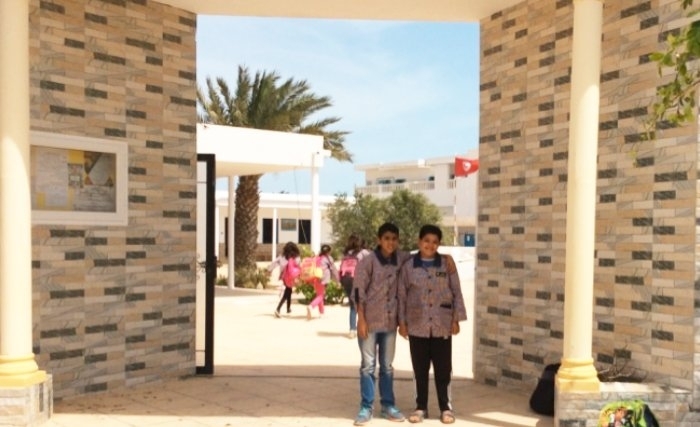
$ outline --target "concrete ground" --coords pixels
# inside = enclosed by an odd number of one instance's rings
[[[273,312],[278,300],[278,291],[217,288],[215,308],[215,372],[213,376],[197,376],[134,388],[68,399],[55,403],[54,414],[47,427],[205,426],[266,427],[322,427],[351,426],[359,405],[359,385],[358,372],[360,357],[356,340],[347,338],[348,308],[344,306],[329,306],[324,317],[306,321],[306,307],[295,300],[291,316],[274,317]],[[455,336],[453,349],[454,373],[452,396],[457,420],[454,426],[552,427],[553,418],[535,414],[528,407],[529,396],[471,382],[471,353],[469,333]],[[399,336],[395,364],[395,390],[398,407],[407,413],[413,408],[413,388],[408,343]],[[434,388],[431,383],[429,417],[422,424],[440,426]],[[398,424],[376,417],[369,426],[389,426]],[[377,402],[375,414],[380,410]]]

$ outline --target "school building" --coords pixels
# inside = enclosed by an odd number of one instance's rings
[[[442,226],[454,230],[455,242],[444,242],[456,246],[474,246],[476,236],[477,196],[478,168],[472,173],[455,175],[455,166],[458,159],[469,159],[478,165],[478,150],[471,150],[464,155],[429,158],[402,162],[386,162],[375,164],[357,165],[355,169],[364,173],[365,185],[355,188],[356,193],[382,198],[390,196],[394,191],[404,189],[424,195],[429,201],[437,206],[443,217]]]

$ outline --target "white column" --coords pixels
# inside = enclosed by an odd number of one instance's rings
[[[453,183],[454,187],[453,188],[453,246],[458,246],[457,241],[458,243],[458,227],[457,223],[458,213],[457,203],[458,185],[458,180],[456,176]]]
[[[234,252],[235,254],[234,245],[235,238],[234,233],[235,207],[235,176],[228,176],[228,240],[227,242],[229,250],[228,255],[228,287],[232,290],[235,286]]]
[[[320,252],[321,241],[320,243],[321,218],[319,204],[319,191],[320,186],[319,169],[323,162],[323,156],[319,153],[314,153],[312,158],[311,177],[311,248],[315,255]]]
[[[216,240],[215,249],[215,255],[218,261],[222,260],[221,259],[220,248],[220,244],[223,239],[221,239],[220,225],[219,220],[220,222],[220,209],[217,203],[215,201],[215,210],[214,217],[215,215],[214,223]]]
[[[271,252],[272,259],[270,260],[274,261],[277,256],[277,234],[278,226],[277,228],[278,220],[278,210],[275,206],[273,209],[272,222],[272,254]]]
[[[324,157],[330,157],[330,151],[323,149],[312,154],[311,181],[311,248],[316,255],[320,252],[321,242],[321,215],[319,203],[319,170],[323,165],[323,161]]]
[[[598,133],[599,125],[601,42],[603,11],[603,0],[575,0],[573,34],[569,148],[567,194],[566,257],[563,356],[562,363],[557,375],[556,386],[559,391],[594,391],[599,389],[599,382],[592,355],[592,341],[596,188]]]
[[[39,370],[32,349],[31,209],[29,175],[29,98],[29,13],[28,0],[0,0],[0,7],[0,387],[11,387],[37,384],[47,379],[46,373]]]

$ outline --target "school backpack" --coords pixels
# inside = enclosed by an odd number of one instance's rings
[[[538,414],[553,416],[554,414],[555,386],[555,377],[560,366],[560,362],[555,364],[550,364],[546,366],[538,382],[534,391],[532,392],[529,403],[531,409]]]
[[[350,297],[353,286],[355,270],[358,262],[357,253],[353,253],[351,254],[346,254],[341,261],[339,268],[340,282],[347,296]]]
[[[339,268],[339,274],[341,278],[347,275],[354,278],[355,269],[358,262],[357,253],[353,253],[351,254],[346,254],[341,261]]]
[[[285,285],[289,287],[292,287],[301,273],[301,268],[294,257],[288,259],[282,275],[282,280]]]
[[[598,427],[659,427],[659,424],[655,416],[649,407],[644,401],[638,399],[636,400],[622,400],[609,403],[604,406],[601,411],[598,423]]]
[[[322,278],[323,274],[321,266],[321,258],[318,256],[314,256],[303,259],[300,268],[300,277],[301,281],[305,283],[309,283],[313,284],[317,280]]]

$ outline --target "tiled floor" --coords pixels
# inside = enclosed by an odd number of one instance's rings
[[[279,296],[273,291],[253,291],[218,289],[215,311],[215,374],[210,377],[195,377],[102,394],[78,397],[56,402],[52,419],[45,425],[49,427],[95,426],[100,427],[148,426],[319,427],[351,426],[359,403],[359,354],[356,341],[346,337],[348,307],[328,306],[323,317],[307,321],[305,307],[295,302],[292,315],[277,319],[272,314]],[[466,345],[466,333],[454,338],[454,379],[452,385],[453,404],[457,415],[455,426],[549,427],[554,425],[552,418],[534,414],[528,407],[529,396],[474,383],[470,380],[471,350]],[[407,341],[398,338],[395,365],[395,391],[398,406],[406,412],[413,407],[413,387]],[[440,425],[434,391],[431,386],[431,418],[424,421],[426,425]],[[369,424],[373,426],[387,426],[398,424],[376,418]]]

